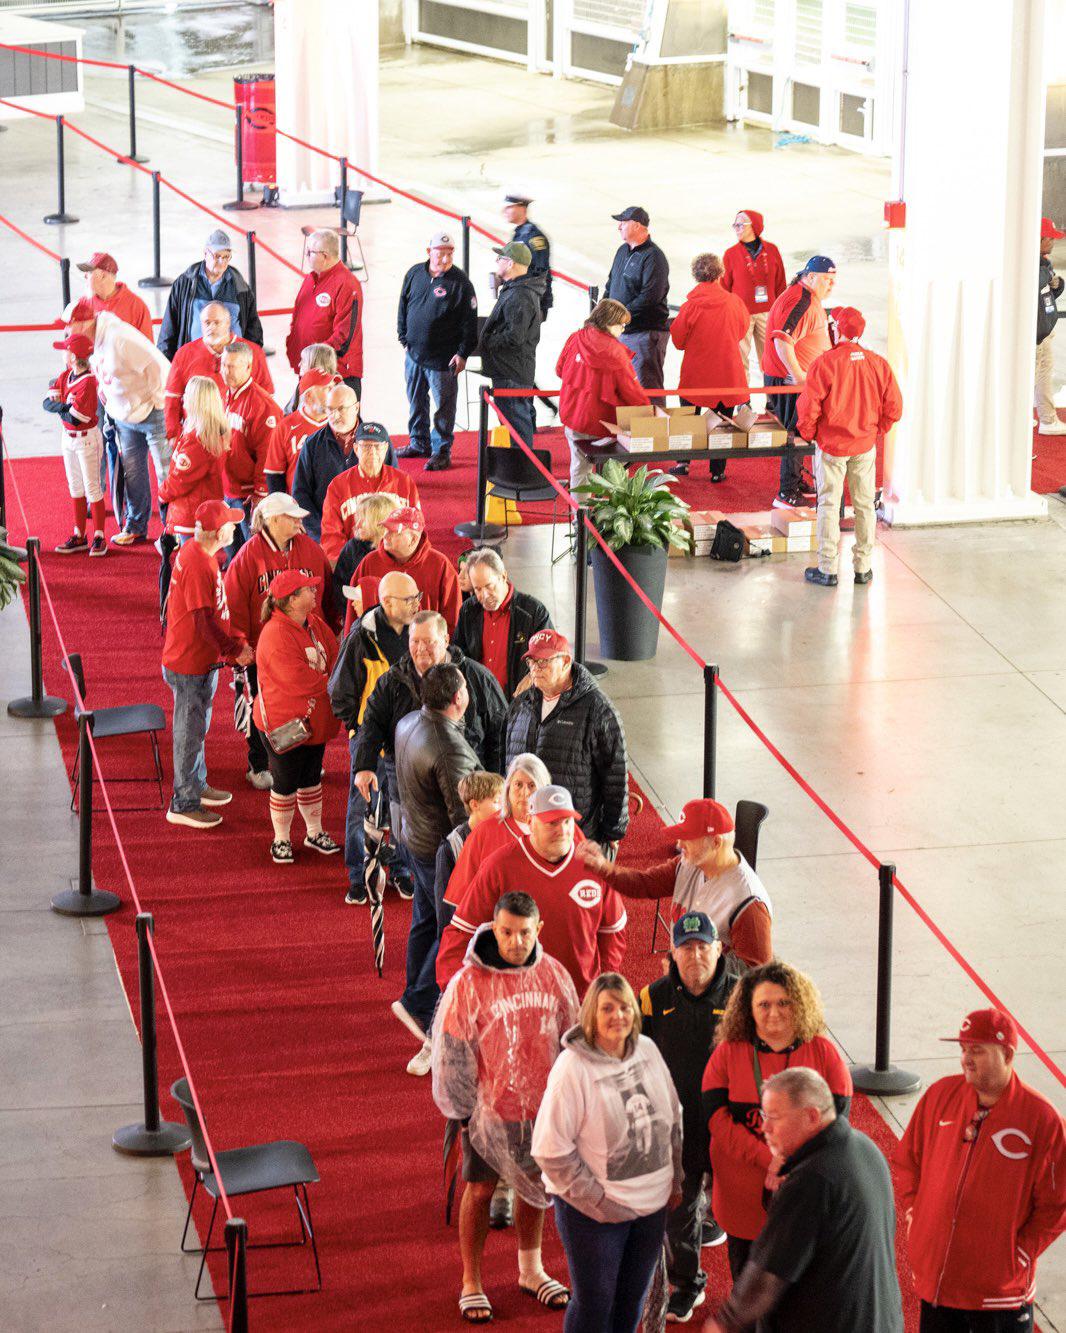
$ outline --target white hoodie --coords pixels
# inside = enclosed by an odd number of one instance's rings
[[[95,344],[90,363],[108,414],[119,423],[132,425],[142,423],[154,409],[162,409],[165,399],[165,386],[170,370],[170,362],[142,333],[108,310],[96,314]]]

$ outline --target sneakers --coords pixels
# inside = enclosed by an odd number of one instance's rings
[[[201,830],[215,827],[222,823],[222,816],[202,808],[198,808],[187,811],[176,811],[169,808],[166,813],[166,818],[168,822]]]
[[[277,864],[292,864],[294,860],[294,854],[291,842],[287,840],[274,840],[271,845],[270,852],[272,861]]]
[[[779,492],[772,502],[772,508],[802,508],[808,506],[809,497],[798,486],[790,490]]]
[[[400,1000],[392,1003],[390,1007],[392,1014],[420,1041],[424,1041],[426,1037],[425,1031],[421,1024],[408,1012]]]
[[[817,567],[808,567],[805,571],[804,577],[807,582],[818,585],[828,587],[835,587],[838,583],[838,575],[826,573]]]
[[[303,843],[304,847],[315,850],[324,855],[332,855],[341,852],[342,848],[329,834],[321,830],[318,834],[306,836]]]
[[[344,900],[345,904],[350,905],[364,905],[368,903],[369,897],[365,884],[360,883],[355,885],[350,886]]]
[[[107,555],[107,546],[103,534],[98,531],[94,536],[93,540],[89,548],[89,557],[99,557]]]
[[[201,805],[209,807],[220,807],[228,804],[233,800],[232,793],[216,789],[206,784],[201,792]]]
[[[701,1247],[716,1247],[725,1243],[727,1239],[724,1229],[712,1218],[708,1216],[703,1223],[701,1241]]]
[[[409,901],[413,900],[414,894],[414,886],[409,876],[403,875],[396,875],[392,877],[392,882],[399,897],[405,901]]]
[[[88,538],[74,531],[65,541],[54,548],[56,553],[64,554],[80,553],[89,549]]]
[[[416,445],[410,444],[397,452],[398,459],[427,459],[431,457],[430,449],[424,449]]]
[[[450,453],[443,451],[439,453],[432,456],[424,463],[423,470],[426,472],[432,472],[451,469]]]
[[[677,463],[668,469],[668,474],[676,476],[689,476],[690,463],[683,461]]]
[[[872,582],[873,578],[873,570],[867,570],[865,571],[856,571],[854,575],[854,582],[858,585],[866,585]]]
[[[252,787],[258,790],[271,790],[273,783],[272,776],[268,770],[258,772],[250,769],[246,772],[245,779]]]
[[[1060,420],[1049,423],[1038,422],[1037,429],[1038,434],[1044,436],[1051,436],[1066,435],[1066,424]]]
[[[136,533],[127,529],[123,529],[111,537],[111,544],[121,548],[131,547],[136,544],[145,542],[147,537],[143,534]]]
[[[705,1294],[702,1290],[697,1293],[676,1289],[671,1295],[668,1305],[666,1318],[666,1322],[682,1323],[687,1322],[692,1318],[693,1310],[703,1304],[705,1300]]]
[[[431,1069],[432,1059],[432,1043],[428,1037],[424,1039],[422,1047],[408,1063],[406,1067],[406,1073],[420,1077],[427,1075]]]

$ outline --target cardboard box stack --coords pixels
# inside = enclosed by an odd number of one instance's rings
[[[709,555],[718,523],[724,516],[720,511],[697,511],[693,510],[688,515],[694,539],[693,554],[697,556],[705,556]]]
[[[616,422],[602,422],[606,429],[616,436],[619,445],[631,453],[644,453],[683,449],[697,449],[706,447],[707,421],[691,407],[680,407],[654,412],[643,406],[621,407],[616,408]]]
[[[745,433],[746,447],[753,449],[785,446],[789,440],[787,430],[776,416],[769,412],[755,413],[749,406],[743,405],[736,409],[733,420],[736,427]]]

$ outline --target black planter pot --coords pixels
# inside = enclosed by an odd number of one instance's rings
[[[598,545],[593,551],[592,558],[601,655],[609,659],[625,661],[647,660],[655,657],[659,632],[659,622],[644,605],[630,585]],[[666,549],[628,545],[614,554],[653,604],[661,609],[664,593],[668,558]]]

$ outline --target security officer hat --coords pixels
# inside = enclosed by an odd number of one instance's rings
[[[504,198],[504,203],[515,205],[528,206],[533,202],[532,197],[517,193],[507,193]]]

